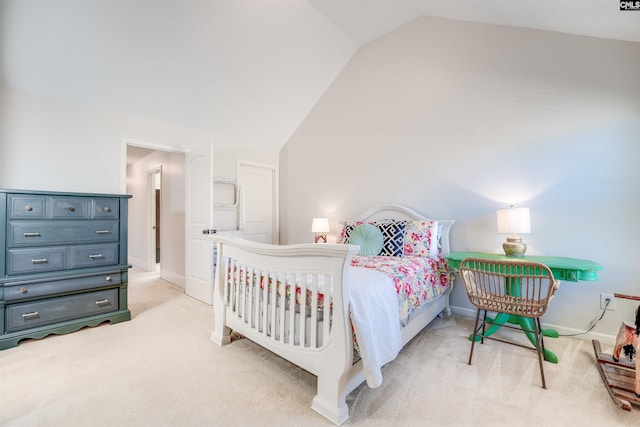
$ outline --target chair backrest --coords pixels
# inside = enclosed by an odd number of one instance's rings
[[[489,260],[477,258],[467,258],[461,262],[460,270],[470,302],[477,307],[484,310],[506,313],[525,317],[536,318],[542,316],[546,311],[549,303],[559,286],[550,269],[544,264],[519,260]]]

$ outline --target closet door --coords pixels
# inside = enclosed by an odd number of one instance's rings
[[[239,161],[237,174],[241,200],[240,207],[240,223],[243,230],[243,237],[248,240],[264,243],[279,244],[278,209],[278,195],[277,168],[273,166],[256,164]]]

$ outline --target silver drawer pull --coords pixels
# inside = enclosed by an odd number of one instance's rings
[[[110,305],[110,303],[108,299],[103,299],[105,300],[97,301],[96,300],[96,305],[100,306],[101,307],[106,305]]]
[[[39,317],[39,313],[37,311],[35,312],[27,313],[23,313],[22,316],[23,320],[27,320],[34,319]]]
[[[33,209],[33,207],[29,205],[25,205],[24,208],[27,211],[32,211]]]
[[[105,279],[106,281],[111,282],[112,280],[111,276],[106,276]]]
[[[38,232],[27,232],[23,233],[24,237],[39,237],[42,235]]]
[[[31,260],[32,264],[44,264],[48,263],[48,260],[45,258],[41,259],[33,259]]]
[[[66,210],[70,211],[71,212],[75,212],[75,207],[71,206],[67,206]]]
[[[108,234],[112,233],[108,230],[96,230],[95,233],[100,235],[104,234]]]
[[[111,209],[108,207],[106,206],[101,209],[105,212],[110,212]]]
[[[98,259],[103,258],[105,257],[101,254],[91,254],[87,256],[91,259]]]

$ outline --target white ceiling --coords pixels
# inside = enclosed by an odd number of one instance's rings
[[[126,160],[127,166],[131,165],[155,152],[155,150],[138,146],[132,145],[127,145],[127,155]]]
[[[356,50],[376,38],[422,15],[539,29],[582,35],[640,42],[640,12],[619,11],[619,0],[244,0],[30,0],[0,0],[0,79],[6,86],[204,133],[222,147],[240,144],[282,146],[309,112]]]
[[[640,11],[619,11],[619,0],[368,0],[359,1],[339,0],[308,0],[313,5],[360,47],[375,38],[421,15],[484,23],[521,27],[603,38],[640,42]]]

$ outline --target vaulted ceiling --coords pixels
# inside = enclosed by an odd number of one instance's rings
[[[358,48],[421,15],[538,29],[636,42],[640,43],[640,11],[620,11],[618,0],[281,0],[30,0],[0,0],[0,82],[21,90],[204,133],[221,147],[240,144],[280,147],[285,143]]]

